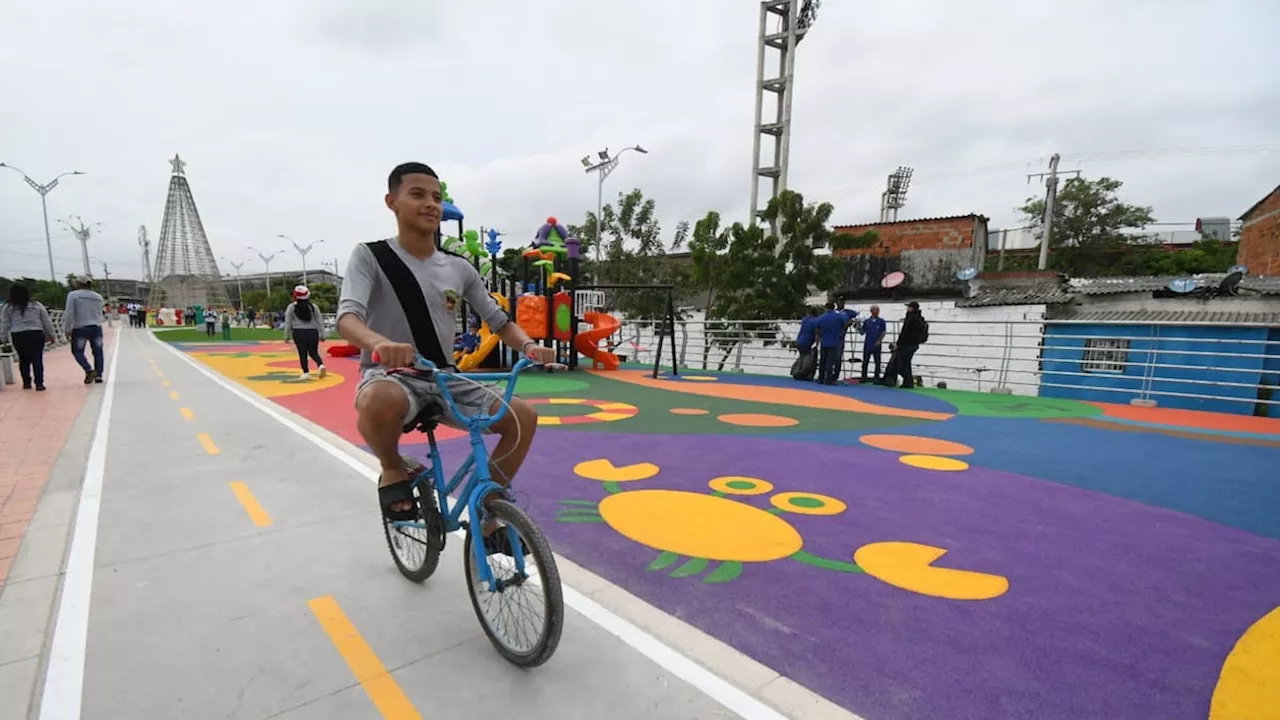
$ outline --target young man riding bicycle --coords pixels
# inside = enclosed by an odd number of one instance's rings
[[[405,163],[391,171],[385,203],[396,216],[398,236],[386,240],[357,245],[348,262],[337,312],[337,333],[360,349],[363,377],[357,389],[358,430],[380,462],[379,497],[383,515],[390,520],[413,520],[417,514],[408,470],[397,448],[402,431],[427,407],[439,408],[441,423],[463,430],[467,426],[450,412],[435,379],[407,373],[388,373],[389,369],[411,367],[417,353],[443,368],[452,368],[452,354],[445,355],[443,348],[452,348],[456,329],[456,307],[460,299],[493,330],[508,347],[518,348],[534,362],[554,362],[555,349],[537,345],[494,301],[476,269],[465,259],[437,247],[443,197],[436,172],[422,163]],[[512,398],[511,409],[489,430],[499,435],[489,468],[494,481],[508,486],[526,456],[537,428],[537,412],[519,398]],[[456,405],[466,415],[497,411],[502,396],[478,384],[452,378],[448,386]],[[496,527],[490,524],[480,530],[488,537]],[[490,552],[504,552],[498,541]]]

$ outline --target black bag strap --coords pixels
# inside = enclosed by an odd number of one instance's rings
[[[387,240],[366,243],[392,287],[402,307],[412,334],[415,346],[420,354],[441,368],[451,368],[453,363],[447,360],[439,341],[430,312],[421,287],[410,269],[396,253]]]

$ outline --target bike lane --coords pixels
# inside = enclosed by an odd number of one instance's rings
[[[318,445],[237,396],[143,332],[122,330],[105,427],[96,527],[85,518],[95,501],[82,497],[60,597],[43,687],[33,688],[32,717],[78,717],[407,718],[518,711],[537,718],[661,717],[665,718],[782,717],[759,702],[676,661],[661,664],[618,637],[632,632],[566,607],[565,631],[558,651],[547,665],[529,672],[510,666],[491,648],[473,612],[463,579],[459,539],[451,538],[435,576],[419,586],[396,573],[382,535],[367,459]],[[86,551],[92,571],[91,592],[80,590]],[[94,453],[90,450],[85,485],[94,493]],[[76,632],[79,611],[88,614],[82,631]]]

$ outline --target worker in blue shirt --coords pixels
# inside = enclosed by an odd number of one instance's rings
[[[828,385],[835,384],[839,377],[842,347],[845,332],[848,322],[847,315],[842,311],[837,310],[834,303],[826,303],[826,311],[817,320],[819,353],[819,382]]]
[[[865,336],[860,381],[864,383],[868,381],[868,368],[869,360],[874,357],[875,365],[874,380],[879,381],[881,372],[881,346],[886,333],[886,321],[879,316],[880,310],[878,306],[873,305],[870,309],[871,316],[862,322],[859,332]]]
[[[819,316],[820,314],[817,308],[810,308],[807,315],[801,321],[800,328],[795,340],[796,347],[801,355],[812,353],[816,337]]]

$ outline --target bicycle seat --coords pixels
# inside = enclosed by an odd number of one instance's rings
[[[402,429],[402,434],[406,434],[416,430],[425,433],[432,431],[436,428],[443,413],[443,407],[437,403],[432,403],[427,405],[407,424]]]

